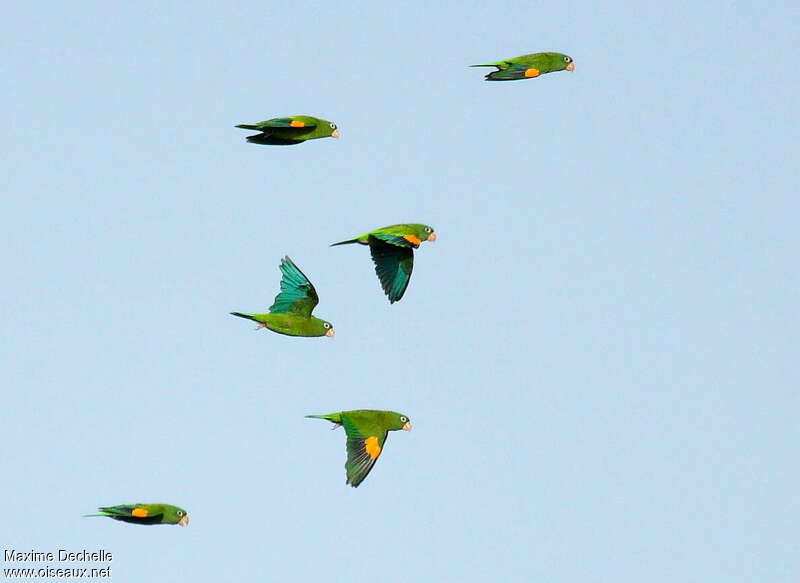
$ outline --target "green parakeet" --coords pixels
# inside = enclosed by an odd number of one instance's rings
[[[364,245],[369,245],[376,272],[385,293],[392,304],[402,298],[409,283],[413,267],[413,251],[424,241],[435,241],[437,236],[432,227],[421,224],[399,224],[381,228],[351,239],[332,244],[333,246],[357,243]]]
[[[158,503],[140,503],[105,507],[98,507],[99,513],[84,515],[90,517],[100,516],[109,517],[115,520],[144,525],[165,524],[177,524],[181,526],[186,526],[190,523],[188,513],[183,509],[174,505]]]
[[[355,488],[365,479],[381,454],[389,431],[401,430],[410,431],[412,427],[410,420],[406,415],[391,411],[369,410],[354,410],[324,415],[306,415],[310,418],[325,419],[335,424],[333,429],[343,425],[347,438],[346,446],[347,452],[347,460],[345,464],[347,478],[346,483]]]
[[[335,123],[309,116],[292,116],[288,117],[271,119],[253,124],[241,124],[234,127],[262,132],[246,137],[248,142],[259,144],[276,145],[291,145],[301,143],[307,140],[328,137],[340,138],[340,134]]]
[[[544,52],[525,55],[491,63],[471,65],[473,67],[497,67],[498,70],[485,75],[485,79],[491,81],[503,81],[516,80],[536,77],[547,73],[564,70],[573,71],[575,67],[571,57],[560,53],[552,52]]]
[[[235,312],[230,313],[235,316],[248,319],[259,323],[257,329],[266,328],[278,333],[291,336],[315,337],[322,336],[334,337],[333,324],[311,315],[319,300],[316,290],[309,280],[287,255],[281,260],[280,267],[282,274],[280,290],[267,314],[251,314]]]

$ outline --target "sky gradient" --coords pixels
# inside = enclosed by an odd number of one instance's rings
[[[215,3],[14,4],[0,23],[4,133],[3,283],[0,287],[4,392],[0,418],[4,548],[38,551],[104,549],[113,552],[113,582],[312,581],[704,582],[795,582],[800,578],[798,436],[798,118],[800,11],[796,2],[674,2],[631,7],[626,3],[466,2],[331,5],[327,2],[245,2],[224,10]],[[261,331],[227,313],[265,310],[278,292],[280,258],[288,254],[311,279],[321,298],[315,314],[335,324],[336,339],[297,339]],[[440,238],[418,250],[411,284],[401,302],[388,305],[365,247],[327,247],[330,243],[399,221],[434,225]],[[391,409],[409,414],[415,430],[390,434],[377,466],[357,490],[344,485],[344,433],[303,415],[357,408]],[[337,122],[343,136],[289,147],[252,146],[235,124],[305,113]],[[547,49],[572,55],[577,69],[520,82],[488,83],[469,65]],[[82,515],[101,505],[164,501],[185,507],[193,520],[188,528],[134,526]]]

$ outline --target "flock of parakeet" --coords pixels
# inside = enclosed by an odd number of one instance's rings
[[[320,300],[313,284],[287,255],[280,262],[281,275],[280,291],[266,313],[231,312],[231,315],[258,322],[257,329],[265,328],[283,335],[304,337],[335,336],[332,323],[311,315]],[[331,245],[336,246],[356,243],[369,246],[376,273],[384,292],[391,303],[399,301],[408,287],[413,268],[414,252],[424,241],[435,241],[437,236],[433,228],[423,224],[397,224],[377,229]],[[371,410],[352,410],[306,417],[328,420],[334,424],[333,429],[343,427],[347,438],[346,483],[354,487],[359,486],[367,476],[381,454],[389,431],[412,429],[409,417],[393,411]],[[294,145],[313,139],[328,137],[340,138],[336,123],[310,116],[288,116],[235,127],[260,132],[246,138],[248,142],[267,145]],[[543,52],[472,66],[498,68],[485,76],[486,81],[510,81],[534,78],[544,74],[564,70],[573,71],[575,67],[571,57],[560,53]],[[159,503],[138,503],[97,508],[99,513],[84,516],[102,516],[125,522],[144,525],[161,524],[175,524],[186,526],[189,522],[188,513],[180,507]]]

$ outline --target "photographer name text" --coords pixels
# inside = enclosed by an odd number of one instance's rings
[[[4,562],[11,562],[111,562],[113,559],[111,552],[103,549],[92,551],[87,550],[73,551],[62,549],[57,549],[56,551],[46,552],[33,550],[27,551],[20,551],[13,549],[4,549]]]

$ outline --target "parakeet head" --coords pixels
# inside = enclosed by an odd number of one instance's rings
[[[565,70],[572,71],[576,68],[575,67],[573,60],[570,56],[559,53],[547,53],[550,57],[551,61],[551,71]]]
[[[389,423],[388,430],[401,430],[409,431],[413,428],[409,418],[405,415],[400,413],[394,412],[389,412]]]
[[[340,138],[340,133],[335,123],[325,120],[319,120],[319,124],[316,131],[319,135],[319,137],[326,137],[328,136],[336,138]]]
[[[179,507],[170,505],[164,505],[163,512],[164,512],[162,522],[172,524],[177,524],[181,526],[187,526],[189,523],[189,517],[187,512],[183,509]]]
[[[432,242],[436,240],[437,236],[433,228],[427,225],[419,224],[410,225],[412,234],[422,241],[428,241]]]
[[[335,138],[339,138],[340,137],[340,133],[335,123],[331,122],[330,121],[329,126],[332,130],[331,134],[330,135]]]
[[[318,336],[335,337],[335,332],[333,326],[331,323],[318,318],[312,316],[311,321],[312,331],[316,332]]]

